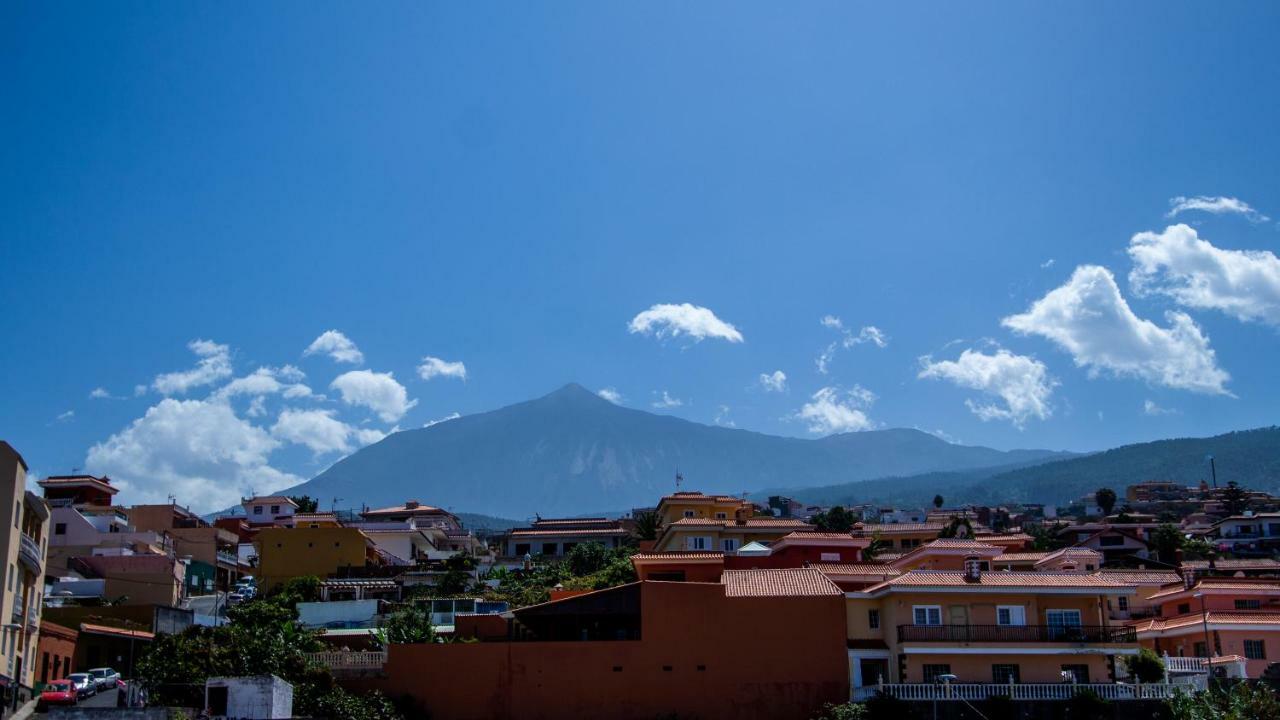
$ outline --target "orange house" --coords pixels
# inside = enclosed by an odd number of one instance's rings
[[[1280,580],[1266,580],[1258,578],[1225,578],[1203,577],[1190,588],[1175,586],[1154,594],[1150,601],[1158,606],[1159,617],[1138,621],[1134,625],[1140,643],[1160,653],[1176,657],[1220,658],[1238,656],[1244,659],[1247,678],[1258,678],[1269,664],[1280,661]]]

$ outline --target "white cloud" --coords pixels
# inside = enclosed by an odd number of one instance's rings
[[[229,346],[206,340],[197,339],[188,343],[188,348],[200,358],[196,366],[190,370],[162,374],[155,377],[151,385],[152,388],[164,395],[184,394],[192,388],[210,384],[230,376],[232,372]]]
[[[1122,296],[1111,272],[1101,266],[1079,266],[1067,283],[1039,299],[1024,313],[1003,318],[1002,324],[1018,333],[1040,335],[1051,340],[1071,354],[1076,365],[1087,369],[1092,378],[1105,371],[1117,377],[1137,377],[1152,384],[1210,394],[1230,394],[1224,387],[1230,375],[1217,366],[1216,358],[1207,338],[1189,316],[1176,312],[1165,313],[1169,327],[1161,327],[1150,321],[1136,316]]]
[[[1135,266],[1128,276],[1134,292],[1140,295],[1159,294],[1169,296],[1182,305],[1194,308],[1218,310],[1243,321],[1259,321],[1280,327],[1280,258],[1270,251],[1243,251],[1222,249],[1199,237],[1196,230],[1183,223],[1167,227],[1162,233],[1144,232],[1133,235],[1128,252]]]
[[[265,401],[265,396],[260,395],[252,398],[249,406],[246,411],[246,415],[253,418],[261,417],[266,414]]]
[[[1054,266],[1056,262],[1055,258],[1050,258],[1040,264],[1040,269],[1048,269]]]
[[[1014,426],[1022,428],[1029,419],[1047,419],[1051,414],[1050,398],[1056,382],[1049,376],[1045,365],[1036,359],[1000,349],[991,355],[966,348],[957,359],[934,362],[930,356],[921,357],[920,378],[948,380],[958,386],[979,391],[1000,399],[1004,405],[966,400],[966,406],[983,421],[998,419],[1011,421]]]
[[[441,418],[430,420],[422,425],[425,428],[430,427],[462,417],[459,413],[455,411]]]
[[[1170,200],[1170,209],[1165,217],[1172,218],[1183,212],[1190,211],[1202,211],[1214,214],[1238,214],[1243,216],[1252,223],[1266,223],[1270,218],[1251,207],[1248,203],[1233,197],[1211,196],[1200,196],[1192,197],[1178,196]]]
[[[606,387],[597,391],[597,395],[616,405],[620,405],[623,403],[624,399],[623,395],[614,387]]]
[[[354,343],[341,332],[337,330],[327,330],[319,336],[304,350],[303,355],[325,354],[338,362],[356,364],[361,364],[364,360],[364,356]]]
[[[710,309],[686,303],[680,304],[656,304],[635,316],[629,323],[629,332],[654,336],[661,339],[686,335],[699,342],[707,338],[722,339],[732,343],[739,343],[744,341],[742,334],[732,325],[718,318]]]
[[[75,410],[68,410],[56,416],[56,420],[59,422],[66,422],[74,418],[75,414]]]
[[[463,380],[467,379],[467,371],[463,362],[450,362],[431,356],[425,356],[417,369],[419,376],[424,380],[429,380],[436,377],[454,378]]]
[[[765,373],[759,374],[759,384],[768,392],[784,392],[787,388],[787,377],[785,373],[779,369],[770,374]]]
[[[1180,414],[1178,410],[1175,409],[1162,407],[1152,400],[1146,399],[1143,404],[1143,411],[1145,415],[1152,416],[1156,416]]]
[[[124,429],[90,448],[86,461],[86,471],[96,474],[106,474],[117,480],[133,503],[164,502],[171,493],[198,511],[214,510],[236,504],[241,496],[251,491],[270,492],[299,483],[303,479],[269,466],[268,457],[281,444],[267,432],[238,417],[226,402],[219,400],[180,400],[166,397]]]
[[[720,405],[713,420],[714,424],[724,427],[736,428],[736,424],[729,416],[731,409],[728,405]]]
[[[877,327],[872,325],[864,326],[856,334],[846,327],[841,318],[833,315],[825,315],[820,320],[820,324],[824,327],[836,330],[841,334],[841,339],[828,345],[815,361],[819,373],[826,374],[838,348],[842,347],[848,349],[861,344],[870,343],[881,349],[887,347],[889,340],[888,336]]]
[[[817,434],[827,434],[866,430],[876,426],[865,413],[876,400],[875,395],[861,386],[843,392],[838,387],[823,387],[811,396],[811,402],[804,404],[794,417],[807,423],[809,432]]]
[[[684,404],[681,399],[670,396],[668,392],[664,389],[661,394],[660,398],[651,403],[652,407],[664,409],[669,408],[679,407]]]
[[[346,453],[351,451],[350,440],[354,431],[352,427],[334,418],[334,410],[301,410],[286,408],[279,415],[271,430],[272,436],[297,444],[304,445],[318,455],[331,452],[339,452]]]
[[[306,376],[294,366],[287,365],[281,368],[260,367],[249,375],[235,379],[218,389],[216,395],[223,397],[234,397],[240,395],[255,397],[280,393],[289,398],[309,397],[313,391],[305,385],[297,382]]]
[[[382,420],[388,423],[398,421],[411,409],[416,406],[418,401],[408,399],[406,388],[395,380],[392,373],[379,373],[367,370],[358,370],[345,373],[337,377],[330,386],[341,394],[343,400],[347,405],[366,407],[376,412]]]
[[[93,399],[114,399],[114,398],[109,391],[102,387],[95,387],[88,396]]]
[[[134,396],[139,397],[143,395],[147,392],[147,385],[138,384],[134,386]]]
[[[387,432],[384,432],[375,428],[359,428],[354,431],[353,436],[356,441],[358,447],[362,447],[379,442],[390,434],[399,431],[399,426],[397,425]]]

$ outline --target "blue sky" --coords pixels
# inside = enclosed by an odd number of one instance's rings
[[[174,495],[200,508],[308,477],[381,433],[535,397],[569,381],[616,390],[624,405],[765,432],[803,436],[877,427],[918,427],[968,444],[1088,450],[1171,436],[1204,435],[1276,423],[1280,310],[1280,181],[1278,8],[1270,3],[981,4],[725,3],[383,4],[279,3],[231,9],[208,4],[6,4],[0,12],[5,147],[0,165],[0,331],[0,431],[41,475],[86,468],[122,479],[134,501]]]

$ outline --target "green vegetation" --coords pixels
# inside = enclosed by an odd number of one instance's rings
[[[401,605],[389,615],[383,625],[369,634],[378,648],[384,648],[390,644],[422,644],[436,642],[437,636],[430,618],[430,604],[425,602],[410,602]]]
[[[484,587],[483,596],[488,599],[506,601],[513,607],[522,607],[549,601],[550,590],[559,585],[566,589],[599,590],[636,581],[636,576],[629,558],[636,550],[632,547],[609,549],[597,543],[584,543],[575,546],[563,560],[540,560],[529,570],[511,570],[496,567],[485,579],[498,581],[497,588]]]
[[[1142,683],[1159,683],[1164,681],[1165,675],[1165,665],[1160,656],[1150,649],[1142,647],[1137,654],[1124,657],[1123,662],[1128,673]]]
[[[1231,515],[1239,515],[1249,508],[1249,499],[1247,490],[1234,481],[1230,481],[1222,492],[1222,501],[1224,509]]]
[[[661,521],[659,515],[654,511],[645,511],[635,515],[634,519],[635,525],[634,534],[637,540],[644,541],[652,541],[656,540],[661,528]]]
[[[1104,516],[1109,516],[1114,508],[1117,498],[1115,491],[1108,487],[1103,487],[1096,490],[1094,494],[1095,500],[1095,504],[1101,509]]]
[[[814,716],[813,720],[864,720],[867,716],[867,710],[865,705],[850,702],[850,703],[837,704],[829,703],[825,704],[818,715]]]
[[[933,499],[933,504],[936,509],[941,509],[945,502],[944,497],[940,494],[936,494]]]
[[[294,710],[298,715],[339,720],[395,720],[403,717],[387,699],[378,693],[353,695],[335,684],[328,669],[308,661],[305,654],[324,650],[314,633],[297,622],[296,603],[312,595],[319,582],[316,578],[301,578],[286,584],[278,593],[233,607],[228,613],[228,624],[216,627],[192,626],[179,634],[159,634],[138,663],[138,676],[155,703],[189,707],[198,706],[203,702],[203,684],[210,676],[236,676],[272,673],[294,684]]]
[[[939,532],[938,538],[973,538],[974,532],[971,521],[966,518],[956,516],[952,516],[949,523]]]
[[[1239,682],[1225,689],[1215,684],[1206,692],[1193,695],[1180,693],[1170,703],[1173,720],[1259,720],[1280,718],[1280,701],[1275,692],[1264,683]]]
[[[292,496],[288,498],[298,505],[297,512],[302,513],[315,513],[318,509],[318,500],[308,495],[303,495],[299,496]]]
[[[812,522],[819,531],[826,532],[848,533],[858,519],[841,505],[837,505],[826,511],[820,512],[812,517]]]

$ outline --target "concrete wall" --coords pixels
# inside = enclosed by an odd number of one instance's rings
[[[260,531],[255,542],[258,550],[259,563],[256,574],[260,587],[267,590],[294,577],[313,576],[324,578],[336,573],[341,566],[364,567],[366,555],[366,537],[358,530],[350,528],[265,528]]]
[[[257,720],[271,720],[292,718],[293,694],[292,685],[278,677],[270,675],[243,677],[209,678],[206,684],[206,694],[210,688],[227,687],[227,704],[226,713],[221,717]]]
[[[353,690],[381,689],[393,697],[410,696],[433,716],[463,720],[497,718],[606,718],[646,720],[666,715],[705,718],[810,718],[825,702],[844,702],[849,696],[848,663],[845,646],[843,597],[837,596],[789,598],[726,598],[720,584],[645,582],[641,592],[641,640],[586,642],[497,642],[391,646],[384,678],[357,678],[347,681]]]

